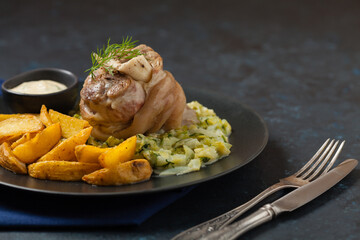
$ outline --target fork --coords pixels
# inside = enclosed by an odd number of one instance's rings
[[[343,147],[345,141],[342,141],[335,153],[335,151],[340,141],[338,141],[327,139],[315,154],[302,168],[293,175],[280,179],[279,182],[269,187],[249,201],[242,205],[219,216],[195,226],[175,236],[172,240],[189,239],[197,239],[206,235],[213,231],[221,229],[229,224],[252,207],[270,195],[284,188],[297,188],[302,186],[322,175],[328,172],[335,162]]]

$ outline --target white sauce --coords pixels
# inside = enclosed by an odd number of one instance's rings
[[[13,91],[18,93],[31,94],[39,95],[43,94],[47,94],[61,91],[67,88],[64,84],[55,81],[49,80],[39,80],[35,81],[32,81],[24,82],[17,86],[11,89]]]

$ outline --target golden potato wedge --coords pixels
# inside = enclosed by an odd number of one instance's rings
[[[69,116],[50,109],[49,111],[49,115],[53,123],[60,122],[60,123],[62,130],[62,136],[65,138],[70,138],[70,137],[75,135],[82,130],[89,127],[90,125],[87,121]]]
[[[15,147],[28,141],[36,135],[38,133],[25,133],[23,136],[11,144],[11,149],[14,149]]]
[[[75,147],[75,154],[76,158],[79,162],[98,163],[99,163],[98,159],[101,154],[109,150],[111,148],[102,148],[90,145],[88,145],[82,144],[84,145],[79,145]]]
[[[23,117],[32,116],[39,117],[39,115],[38,114],[24,113],[22,114],[19,113],[15,114],[0,114],[0,122],[7,119],[15,117]]]
[[[130,184],[139,182],[147,180],[151,177],[152,169],[148,161],[144,159],[136,159],[120,164],[114,168],[110,169],[111,168],[104,168],[91,173],[87,175],[83,176],[82,180],[90,184],[97,185],[119,185]]]
[[[82,130],[75,135],[69,138],[62,141],[51,150],[40,158],[38,161],[51,161],[55,160],[59,161],[63,160],[64,161],[76,161],[75,152],[75,146],[85,144],[91,133],[92,127],[88,127],[88,128]]]
[[[42,105],[40,112],[40,121],[47,127],[48,127],[54,123],[52,121],[49,114],[45,105]]]
[[[1,121],[14,117],[18,117],[22,115],[29,115],[27,114],[0,114],[0,121]]]
[[[136,145],[136,135],[134,136],[129,138],[117,146],[105,152],[99,156],[99,161],[100,165],[106,168],[114,168],[121,163],[126,162],[132,159],[133,159],[135,153]]]
[[[101,168],[100,164],[88,163],[75,162],[61,161],[46,161],[42,162],[38,162],[28,165],[28,172],[30,176],[35,178],[42,179],[52,180],[69,181],[80,181],[83,176],[95,171]]]
[[[13,149],[13,154],[21,161],[27,164],[35,162],[39,158],[47,153],[58,143],[61,138],[61,130],[60,123],[55,123],[38,133],[35,137],[24,143],[19,145]]]
[[[24,134],[28,132],[30,133],[34,132],[38,132],[42,130],[44,127],[40,120],[35,116],[33,115],[20,115],[18,116],[9,118],[0,122],[0,143],[21,137]]]
[[[27,171],[26,164],[25,164],[17,159],[12,152],[10,147],[8,143],[6,142],[4,142],[0,147],[0,165],[6,169],[18,174],[27,174]]]

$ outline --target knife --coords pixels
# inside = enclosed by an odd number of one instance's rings
[[[257,226],[273,219],[274,217],[283,212],[290,212],[300,207],[314,199],[329,189],[341,180],[353,170],[359,162],[354,159],[348,159],[340,164],[335,168],[312,182],[305,185],[289,193],[283,197],[270,204],[267,204],[249,216],[238,222],[232,224],[220,230],[212,232],[200,239],[213,240],[230,240],[235,239],[244,233]]]

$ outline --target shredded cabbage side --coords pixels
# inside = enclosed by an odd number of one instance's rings
[[[137,136],[137,141],[136,156],[147,159],[153,167],[155,173],[161,176],[174,175],[179,175],[200,170],[200,168],[213,163],[220,159],[229,155],[231,146],[232,146],[227,139],[231,133],[231,127],[227,120],[219,118],[212,109],[207,108],[196,101],[188,103],[189,107],[195,110],[199,120],[198,124],[190,126],[184,126],[179,129],[170,130],[169,132],[144,135],[139,133]]]
[[[231,127],[227,120],[219,118],[213,110],[207,108],[196,101],[186,104],[195,111],[200,123],[190,126],[184,126],[178,129],[174,129],[167,132],[154,133],[145,135],[143,134],[137,134],[137,144],[135,158],[144,158],[148,160],[153,168],[155,173],[160,176],[179,175],[200,170],[200,168],[213,163],[220,159],[229,155],[232,146],[229,142],[228,138],[231,133]],[[113,147],[123,142],[123,139],[118,139],[111,136],[105,142],[99,141],[91,137],[88,139],[88,144],[100,147]]]

